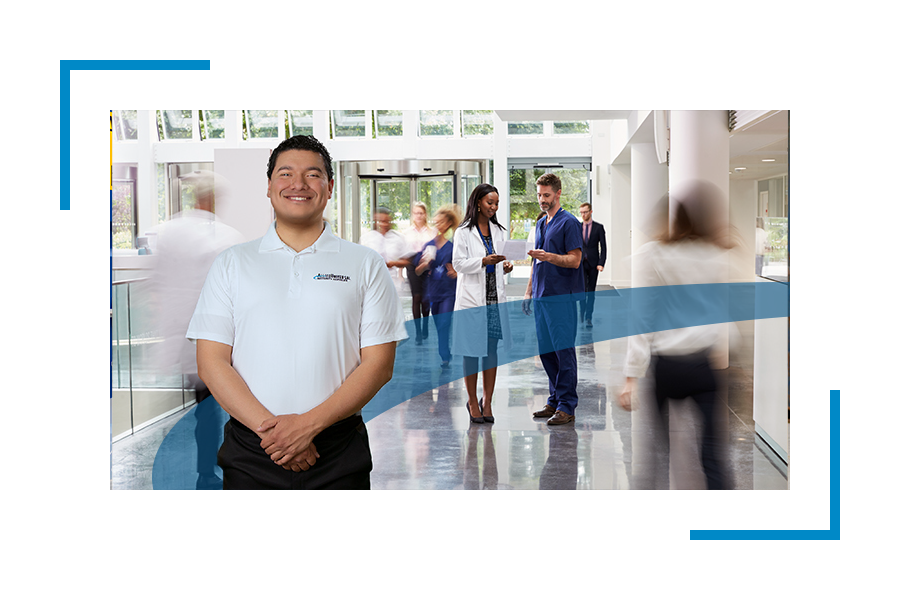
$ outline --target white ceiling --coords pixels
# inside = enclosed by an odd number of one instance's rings
[[[730,139],[730,163],[732,179],[746,180],[765,179],[786,174],[788,167],[789,111],[770,111],[761,118],[732,132]],[[633,111],[629,110],[497,110],[496,113],[502,121],[540,121],[615,120],[627,119]],[[762,162],[763,159],[774,159],[774,162]],[[742,167],[745,169],[737,172],[735,167]]]
[[[730,141],[730,163],[732,179],[765,179],[788,173],[789,145],[789,111],[774,111],[765,118],[733,132]],[[762,159],[774,159],[774,162],[762,162]],[[736,167],[743,167],[747,170],[735,171]]]

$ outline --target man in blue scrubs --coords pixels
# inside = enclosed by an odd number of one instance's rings
[[[549,418],[547,425],[560,425],[573,422],[578,399],[576,390],[577,382],[577,359],[574,347],[577,327],[577,302],[584,299],[584,279],[581,268],[583,242],[580,221],[560,207],[561,183],[556,175],[547,172],[536,181],[540,208],[547,213],[536,225],[535,249],[528,253],[534,260],[531,277],[526,292],[525,311],[530,312],[530,300],[534,297],[534,310],[541,362],[548,376],[550,394],[545,406],[533,414],[535,418]]]

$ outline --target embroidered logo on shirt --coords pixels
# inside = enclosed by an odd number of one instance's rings
[[[314,280],[327,280],[347,282],[350,281],[350,277],[346,275],[330,274],[322,274],[320,273],[313,277]]]

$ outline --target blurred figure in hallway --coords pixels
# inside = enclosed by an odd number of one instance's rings
[[[582,265],[585,281],[585,299],[580,303],[580,320],[585,323],[586,328],[593,328],[592,318],[594,305],[594,297],[599,273],[604,271],[607,253],[606,239],[604,226],[592,220],[592,204],[585,202],[579,208],[582,224],[583,245],[582,250]]]
[[[731,489],[732,483],[723,431],[718,428],[720,405],[720,384],[711,364],[710,356],[721,340],[721,325],[705,325],[652,332],[629,337],[624,373],[627,378],[618,402],[626,410],[639,409],[647,412],[650,431],[639,431],[635,427],[635,436],[644,435],[651,436],[646,441],[660,460],[650,465],[644,481],[656,471],[667,477],[669,470],[669,405],[692,397],[700,413],[699,439],[700,459],[707,489]],[[728,275],[728,251],[733,245],[727,221],[727,206],[723,193],[709,182],[695,182],[674,195],[662,199],[651,216],[649,229],[656,232],[656,240],[646,243],[634,256],[633,290],[646,290],[635,297],[636,318],[641,329],[653,331],[655,323],[664,322],[680,311],[711,311],[722,299],[714,290],[698,293],[689,307],[661,299],[666,292],[656,286],[680,286],[694,284],[726,283]],[[638,378],[645,376],[649,370],[653,378],[653,397],[643,404],[637,400]],[[651,487],[646,484],[635,487]]]
[[[401,294],[404,282],[402,274],[403,269],[410,265],[413,254],[405,238],[399,233],[393,229],[392,213],[387,207],[376,207],[374,217],[374,229],[366,232],[361,235],[359,243],[374,250],[380,254],[385,261],[398,294]]]
[[[452,264],[453,254],[453,243],[447,239],[448,232],[459,225],[459,217],[455,205],[445,205],[438,209],[434,219],[437,235],[425,244],[422,250],[417,256],[416,274],[424,283],[426,306],[430,304],[438,334],[438,348],[442,363],[442,368],[448,368],[451,359],[450,344],[450,329],[453,307],[455,302],[457,274]],[[427,323],[427,312],[423,321]],[[427,324],[424,328],[427,336]]]
[[[430,309],[430,305],[427,299],[427,291],[424,287],[426,283],[423,277],[418,274],[417,262],[412,262],[407,268],[407,278],[409,282],[412,299],[412,314],[416,330],[416,344],[420,345],[424,339],[428,339],[428,320]],[[427,206],[422,202],[414,202],[412,210],[412,223],[403,233],[409,247],[411,251],[417,254],[421,253],[425,244],[434,238],[437,233],[436,228],[428,225]]]
[[[155,350],[155,364],[160,374],[182,374],[185,388],[195,390],[197,403],[195,436],[198,449],[198,489],[221,489],[222,481],[215,472],[217,452],[226,415],[213,400],[204,402],[210,395],[208,388],[197,376],[196,350],[194,344],[184,337],[212,261],[225,249],[244,241],[240,233],[217,218],[214,213],[216,203],[220,207],[228,198],[228,185],[226,180],[210,171],[196,171],[184,179],[184,183],[193,189],[194,203],[157,227],[156,265],[152,277],[154,293],[154,310],[162,340]]]

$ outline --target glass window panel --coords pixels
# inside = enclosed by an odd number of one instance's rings
[[[168,219],[167,206],[168,208],[167,195],[167,180],[165,163],[156,163],[156,170],[157,192],[157,210],[158,222],[162,223]]]
[[[165,110],[159,111],[161,114],[163,140],[183,139],[192,139],[192,125],[193,121],[192,114],[192,110]]]
[[[388,208],[391,212],[393,216],[393,225],[395,229],[401,230],[409,225],[410,217],[410,180],[404,180],[376,181],[376,207],[382,206]],[[369,226],[371,229],[371,222]]]
[[[492,135],[494,130],[493,123],[492,110],[462,110],[462,116],[463,136],[469,136]]]
[[[454,132],[454,110],[421,110],[419,113],[420,120],[419,131],[420,136],[453,136]]]
[[[589,169],[576,169],[553,169],[552,171],[560,178],[562,187],[562,193],[560,199],[560,204],[562,208],[577,217],[579,216],[578,210],[581,204],[585,202],[590,202]]]
[[[508,122],[508,135],[539,135],[543,134],[543,122],[538,122],[531,121],[527,122]]]
[[[300,135],[313,136],[313,110],[289,110],[289,123],[291,136]]]
[[[423,202],[426,206],[426,211],[430,218],[437,209],[444,205],[453,203],[453,188],[452,177],[429,178],[420,178],[418,181],[418,201]]]
[[[134,200],[135,182],[131,180],[114,180],[112,187],[111,223],[112,227],[112,245],[114,249],[134,249],[134,233],[135,229],[134,212]]]
[[[360,190],[359,198],[360,204],[359,209],[360,215],[360,231],[361,233],[373,228],[372,213],[372,180],[360,179]]]
[[[201,120],[201,137],[203,140],[212,139],[225,139],[225,110],[200,110]]]
[[[114,128],[117,141],[138,140],[137,123],[137,110],[118,110],[113,112]]]
[[[763,239],[758,242],[757,255],[757,274],[763,277],[785,282],[789,281],[788,256],[788,218],[782,217],[770,217],[758,219],[763,223],[758,223],[757,228],[761,224],[762,233],[756,232]]]
[[[403,136],[403,123],[402,119],[403,115],[403,110],[376,110],[376,137]]]
[[[522,168],[514,168],[509,170],[510,218],[510,226],[509,239],[527,239],[535,223],[541,212],[537,199],[536,190],[536,180],[546,171],[542,169]]]
[[[245,110],[247,138],[277,138],[279,134],[278,122],[282,114],[280,110]]]
[[[365,128],[366,110],[333,110],[332,115],[334,130],[334,137],[365,137]]]
[[[589,121],[575,121],[571,122],[553,122],[553,131],[554,135],[585,134],[589,134],[590,130]]]
[[[474,189],[483,182],[480,175],[465,175],[461,177],[460,186],[461,188],[459,192],[459,202],[462,208],[467,207],[468,199]]]

